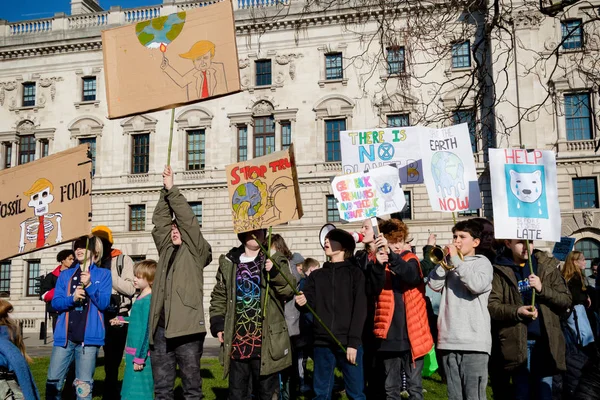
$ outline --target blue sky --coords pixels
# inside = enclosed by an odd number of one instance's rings
[[[0,9],[0,18],[11,22],[23,20],[46,18],[51,17],[57,12],[64,12],[70,15],[70,0],[2,0],[2,6]],[[130,8],[151,5],[162,4],[162,0],[100,0],[100,5],[107,10],[111,6],[118,5],[124,8]]]

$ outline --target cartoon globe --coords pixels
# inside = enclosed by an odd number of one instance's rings
[[[235,192],[232,198],[232,208],[236,213],[240,207],[246,202],[249,204],[248,211],[248,216],[252,217],[258,213],[262,204],[262,199],[259,187],[252,182],[242,184],[236,188]]]
[[[431,162],[433,178],[438,192],[441,192],[442,196],[451,195],[453,194],[458,197],[461,189],[465,191],[464,166],[462,160],[455,154],[451,152],[441,151],[435,153],[432,157]]]
[[[148,48],[159,48],[164,53],[167,47],[172,41],[178,37],[182,30],[186,19],[186,12],[180,12],[178,13],[169,15],[137,23],[136,26],[136,34],[140,43]]]

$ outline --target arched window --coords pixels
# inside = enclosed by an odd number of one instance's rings
[[[578,241],[575,245],[575,250],[580,251],[583,253],[586,259],[587,268],[590,268],[592,259],[600,257],[600,242],[594,239],[589,238],[585,238]]]

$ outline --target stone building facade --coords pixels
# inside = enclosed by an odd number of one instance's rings
[[[205,269],[205,304],[209,302],[219,255],[238,245],[231,223],[224,169],[230,163],[284,147],[293,141],[295,147],[304,217],[274,230],[282,234],[293,251],[323,260],[317,236],[323,223],[338,221],[329,180],[342,171],[335,145],[338,130],[383,127],[390,123],[410,123],[421,118],[415,99],[437,96],[424,88],[388,91],[378,90],[382,82],[403,78],[389,72],[390,64],[377,66],[371,83],[363,84],[363,68],[350,60],[364,50],[364,44],[345,24],[361,16],[359,11],[341,9],[300,13],[303,1],[234,0],[242,92],[236,94],[176,109],[172,157],[175,179],[200,219],[204,235],[212,246],[215,261]],[[83,143],[90,143],[95,156],[93,186],[93,224],[109,226],[114,231],[115,246],[136,259],[158,257],[151,236],[151,218],[161,184],[161,172],[167,160],[170,111],[160,111],[117,120],[108,120],[100,32],[105,29],[203,5],[197,2],[165,0],[163,4],[136,9],[101,10],[95,0],[72,0],[71,16],[60,13],[49,19],[19,22],[0,21],[0,168],[10,168]],[[564,110],[565,100],[555,109],[541,109],[535,121],[521,120],[514,109],[500,103],[496,115],[506,121],[521,121],[510,136],[496,137],[496,145],[557,150],[563,234],[575,237],[588,256],[599,256],[600,244],[598,193],[599,160],[594,151],[598,132],[593,121],[598,115],[598,91],[572,74],[555,83],[557,96],[588,102],[587,131],[573,134],[572,115]],[[0,262],[0,290],[15,306],[15,316],[25,321],[29,331],[38,329],[44,308],[33,292],[34,277],[50,272],[56,265],[55,257],[61,246]],[[419,249],[432,231],[438,233],[441,244],[450,241],[451,215],[431,211],[424,184],[404,186],[409,204],[403,215]],[[532,54],[522,51],[513,77],[506,78],[506,95],[513,104],[534,103],[547,93],[538,90],[534,77],[521,78],[522,69],[534,62]],[[561,40],[561,26],[552,21],[542,22],[532,14],[515,15],[514,27],[520,39],[538,43],[541,49],[547,41]],[[478,215],[491,217],[491,196],[484,149],[486,140],[477,138],[476,156],[484,207]],[[430,72],[432,82],[458,78],[469,66],[456,65],[451,55]],[[451,124],[462,88],[458,87],[436,99],[448,117],[436,125]],[[411,69],[407,59],[402,56],[402,68]],[[374,29],[367,18],[363,30]],[[355,223],[345,228],[359,229]]]

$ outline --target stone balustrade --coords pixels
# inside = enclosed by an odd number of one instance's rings
[[[27,35],[43,33],[47,32],[52,31],[54,18],[50,18],[48,19],[44,19],[29,21],[25,21],[13,23],[8,25],[8,31],[9,35]]]
[[[29,38],[51,33],[96,28],[110,27],[152,19],[164,15],[212,4],[222,0],[207,0],[203,1],[191,1],[184,3],[166,4],[128,9],[122,9],[118,6],[112,6],[110,10],[87,14],[67,15],[63,13],[57,13],[54,17],[29,21],[11,22],[0,20],[0,44],[12,38],[23,37]],[[234,9],[238,10],[276,6],[290,5],[291,0],[234,0]]]
[[[568,141],[566,143],[567,151],[594,151],[596,147],[596,141],[592,139],[588,140],[586,140]]]
[[[563,140],[558,140],[558,158],[564,157],[568,157],[572,154],[577,154],[581,156],[594,156],[597,143],[597,139],[573,140]]]
[[[123,10],[126,23],[138,22],[151,19],[156,18],[161,16],[161,6],[155,6],[151,7]]]
[[[68,18],[68,29],[81,29],[89,27],[95,27],[104,26],[108,25],[109,14],[108,10],[103,12],[90,14],[82,14],[70,16]]]

